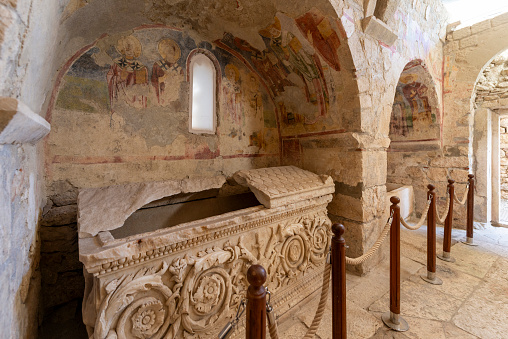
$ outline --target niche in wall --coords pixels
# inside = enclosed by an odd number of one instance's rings
[[[438,106],[438,101],[432,77],[419,61],[409,62],[404,69],[397,84],[390,124],[390,129],[389,136],[392,142],[390,148],[405,148],[410,144],[418,144],[424,148],[434,148],[429,146],[439,141],[440,133],[440,120]]]

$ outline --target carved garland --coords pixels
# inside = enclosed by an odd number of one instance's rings
[[[326,211],[326,204],[321,204],[288,211],[259,220],[248,222],[244,224],[231,226],[214,232],[209,234],[196,237],[166,246],[155,248],[144,253],[139,253],[130,257],[126,257],[121,259],[105,263],[100,266],[86,269],[95,276],[101,276],[129,266],[135,265],[152,259],[166,256],[176,252],[196,246],[208,241],[216,241],[219,239],[260,227],[289,218],[293,217],[297,215],[316,213]]]
[[[194,256],[177,257],[169,266],[165,261],[159,270],[142,268],[134,274],[125,275],[108,283],[105,288],[106,295],[99,309],[93,336],[98,339],[135,338],[174,338],[183,331],[185,337],[200,338],[216,327],[218,321],[230,316],[232,311],[241,299],[240,292],[246,288],[246,271],[257,259],[243,246],[241,238],[237,246],[232,246],[226,242],[224,249],[211,248]]]
[[[331,223],[324,211],[287,220],[284,224],[272,225],[269,238],[261,240],[256,232],[258,255],[254,256],[243,244],[243,237],[239,238],[237,245],[232,245],[228,242],[221,248],[214,247],[198,253],[194,256],[186,255],[182,258],[175,258],[170,264],[163,262],[160,268],[142,268],[133,274],[126,274],[107,283],[105,287],[105,295],[97,313],[94,331],[94,337],[98,339],[135,338],[205,338],[216,332],[218,326],[222,325],[226,318],[231,318],[247,287],[246,273],[249,266],[259,262],[265,266],[269,277],[267,284],[273,292],[292,283],[310,268],[319,265],[324,261],[331,239],[330,227]]]

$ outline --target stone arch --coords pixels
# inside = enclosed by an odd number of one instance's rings
[[[390,150],[404,150],[417,148],[422,150],[427,149],[435,149],[439,142],[441,134],[441,123],[442,117],[435,82],[423,61],[419,59],[415,59],[406,64],[399,78],[396,88],[390,122],[389,135],[391,141]]]
[[[426,187],[428,183],[433,182],[446,181],[448,175],[441,169],[430,168],[430,154],[439,154],[441,150],[441,127],[442,117],[436,83],[425,63],[420,59],[414,59],[406,64],[401,73],[395,92],[389,130],[390,145],[387,151],[387,186],[388,196],[391,196],[391,191],[402,186],[406,187],[408,199],[401,202],[401,209],[410,213],[414,212],[419,213],[425,208]]]
[[[508,66],[507,49],[489,60],[479,73],[471,99],[471,109],[472,121],[471,125],[472,153],[471,159],[473,171],[476,175],[477,183],[475,197],[485,203],[476,208],[478,221],[491,222],[496,225],[506,225],[507,221],[501,219],[501,213],[503,209],[503,195],[503,183],[506,170],[503,166],[505,153],[502,149],[503,143],[502,124],[508,113],[508,99],[505,87],[507,83]]]
[[[183,2],[177,6],[159,5],[155,1],[152,8],[140,8],[133,1],[124,3],[113,17],[105,8],[115,6],[115,0],[90,1],[80,6],[68,6],[62,16],[60,42],[54,63],[59,70],[53,92],[47,106],[47,119],[52,120],[60,96],[59,92],[70,69],[94,48],[101,48],[102,56],[93,56],[104,65],[105,59],[114,53],[114,47],[100,45],[127,35],[141,36],[141,32],[169,29],[178,34],[188,34],[187,43],[215,54],[223,77],[226,64],[235,59],[234,67],[244,69],[240,82],[256,81],[255,88],[250,88],[255,99],[241,103],[261,112],[265,131],[234,131],[235,126],[219,122],[218,128],[247,142],[242,146],[225,146],[231,149],[252,148],[266,149],[266,153],[252,152],[237,154],[227,154],[212,140],[208,139],[202,147],[192,152],[190,159],[199,160],[255,158],[256,167],[280,163],[293,164],[319,172],[323,169],[314,165],[312,159],[305,155],[308,142],[302,142],[327,135],[343,134],[360,130],[358,87],[354,75],[354,66],[345,31],[329,1],[325,0],[311,4],[273,4],[267,0],[264,7],[247,3],[235,8],[223,7],[223,13],[214,8],[209,9],[210,13],[200,13],[194,1]],[[46,164],[50,178],[57,172],[74,172],[64,167],[71,163],[83,167],[111,164],[125,164],[126,156],[111,154],[105,157],[56,154],[51,151],[54,142],[48,142]],[[154,155],[146,162],[189,160],[188,147],[184,150]],[[141,107],[150,106],[149,94],[138,100]],[[109,183],[130,181],[125,171],[121,179],[111,178]],[[229,94],[238,97],[241,93],[232,86]],[[75,178],[82,176],[84,168],[76,168]],[[237,25],[248,17],[250,25]],[[152,61],[147,61],[146,69],[150,73]],[[139,168],[154,166],[139,163],[135,166]],[[234,107],[240,104],[234,100],[227,105]],[[243,165],[232,166],[231,171],[241,169]],[[165,171],[166,175],[180,171]],[[212,15],[216,20],[205,20]],[[140,37],[142,45],[147,41]]]
[[[487,222],[491,219],[491,206],[495,211],[498,199],[492,199],[493,193],[491,171],[496,169],[492,167],[491,156],[485,157],[488,150],[493,151],[492,136],[492,116],[489,109],[478,109],[475,105],[478,82],[481,74],[497,55],[508,48],[508,15],[506,13],[472,26],[463,28],[448,35],[447,43],[445,47],[446,61],[444,65],[444,106],[446,110],[443,126],[443,141],[445,150],[455,153],[460,162],[467,164],[471,172],[476,175],[477,185],[475,196],[475,217],[478,221]],[[493,219],[497,213],[493,212]]]

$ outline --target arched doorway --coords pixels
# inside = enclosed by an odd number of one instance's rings
[[[473,142],[473,161],[478,183],[476,193],[479,198],[483,198],[486,202],[482,209],[486,216],[485,221],[497,226],[508,226],[508,161],[507,157],[508,151],[508,135],[507,131],[508,123],[508,51],[504,51],[489,61],[482,70],[479,75],[472,98],[474,113],[474,121],[472,126]]]

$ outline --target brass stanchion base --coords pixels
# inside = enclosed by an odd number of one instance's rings
[[[385,313],[381,316],[381,317],[384,324],[395,331],[404,332],[409,330],[409,326],[407,322],[398,314],[395,314],[390,311]]]
[[[429,272],[428,270],[427,275],[421,275],[421,278],[425,281],[431,284],[438,285],[442,285],[443,283],[443,282],[440,278],[436,277],[436,276],[435,272]]]
[[[453,263],[456,261],[455,258],[451,257],[450,252],[444,252],[444,250],[442,254],[438,254],[437,257],[442,260],[445,261]]]
[[[466,240],[460,241],[463,243],[470,246],[478,246],[478,244],[476,244],[473,242],[473,238],[466,237]]]

